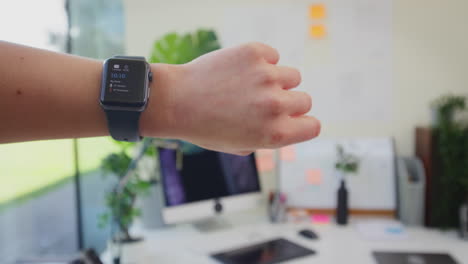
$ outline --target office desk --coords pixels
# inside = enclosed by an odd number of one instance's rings
[[[320,225],[287,223],[283,224],[269,224],[264,217],[251,217],[246,219],[236,218],[236,226],[232,228],[208,233],[201,232],[191,225],[183,225],[150,231],[136,228],[133,233],[145,236],[143,242],[123,246],[123,264],[176,263],[204,264],[219,263],[208,257],[211,253],[255,243],[278,237],[283,237],[301,245],[318,251],[316,255],[287,262],[293,264],[307,263],[330,264],[354,263],[365,264],[372,264],[376,263],[371,254],[372,250],[435,252],[448,252],[460,263],[468,264],[468,242],[460,240],[454,233],[446,233],[435,230],[430,230],[422,228],[406,228],[407,237],[403,239],[380,241],[365,240],[352,224],[345,227],[338,226],[334,224]],[[297,235],[297,231],[303,228],[312,228],[320,236],[320,240],[308,240]],[[110,263],[108,252],[104,252],[103,258],[106,263]]]

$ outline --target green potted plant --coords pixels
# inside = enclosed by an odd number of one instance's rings
[[[357,156],[351,153],[347,153],[342,145],[337,145],[337,160],[335,164],[335,168],[338,172],[340,176],[340,186],[337,192],[337,199],[336,220],[338,224],[342,225],[346,225],[348,221],[349,212],[348,203],[348,191],[346,187],[346,176],[350,174],[357,173],[359,166],[359,160]]]
[[[460,226],[460,232],[464,238],[468,238],[468,120],[464,120],[458,117],[464,113],[468,115],[466,103],[468,101],[466,96],[448,94],[444,95],[437,99],[432,103],[432,107],[436,109],[437,121],[434,128],[434,131],[437,138],[437,148],[440,159],[441,171],[441,176],[438,185],[440,191],[436,200],[434,201],[432,217],[435,223],[442,227],[451,227]],[[459,217],[456,217],[458,211]]]

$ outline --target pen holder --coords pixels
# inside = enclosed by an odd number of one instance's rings
[[[286,222],[286,195],[278,191],[272,191],[274,192],[270,192],[269,199],[268,210],[268,214],[271,222],[274,223],[281,223]]]

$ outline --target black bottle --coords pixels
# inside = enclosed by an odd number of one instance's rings
[[[346,225],[348,221],[348,192],[346,188],[345,181],[341,179],[341,183],[339,188],[337,192],[337,201],[336,216],[336,220],[339,225]]]

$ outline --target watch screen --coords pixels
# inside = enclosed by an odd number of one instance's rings
[[[107,71],[105,77],[105,87],[105,91],[103,91],[101,100],[107,104],[117,103],[130,104],[143,104],[146,96],[147,90],[145,86],[146,74],[146,63],[143,61],[138,61],[122,59],[110,59],[107,63]]]

